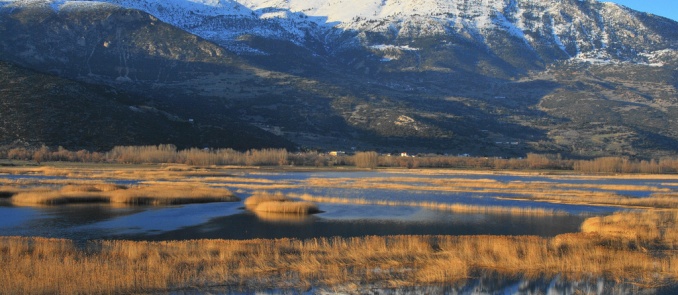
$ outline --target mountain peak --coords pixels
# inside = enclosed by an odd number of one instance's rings
[[[425,150],[488,154],[500,151],[514,155],[532,151],[561,152],[582,155],[631,155],[635,153],[676,151],[678,132],[672,123],[677,113],[675,68],[678,55],[678,23],[617,5],[590,0],[537,1],[533,0],[267,0],[182,0],[14,1],[0,0],[1,58],[31,68],[90,83],[102,83],[139,93],[144,98],[132,102],[194,119],[202,126],[230,132],[223,124],[229,120],[242,121],[301,145],[350,148],[370,142],[371,148],[419,145]]]

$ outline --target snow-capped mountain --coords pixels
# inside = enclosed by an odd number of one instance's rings
[[[677,154],[678,82],[678,22],[596,0],[175,0],[110,0],[88,1],[38,0],[0,0],[0,61],[87,83],[96,83],[135,93],[139,98],[127,103],[158,109],[181,118],[193,118],[200,126],[232,131],[223,122],[234,121],[252,125],[300,145],[324,148],[415,146],[421,150],[521,156],[532,151],[584,155]]]
[[[398,49],[408,45],[415,39],[444,36],[453,38],[452,42],[472,42],[484,50],[502,52],[507,45],[515,50],[534,52],[534,56],[546,62],[572,58],[591,61],[621,61],[644,62],[656,52],[676,49],[676,24],[670,20],[637,12],[616,4],[591,0],[549,0],[543,1],[521,0],[121,0],[71,1],[55,0],[49,1],[55,9],[60,9],[104,2],[144,11],[166,22],[243,54],[268,54],[239,41],[246,35],[290,41],[300,46],[319,43],[323,46],[311,48],[317,54],[329,54],[357,46],[369,49],[386,60],[393,60],[398,55],[385,49]],[[15,5],[32,1],[3,1]]]

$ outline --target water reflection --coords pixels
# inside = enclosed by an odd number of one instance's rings
[[[601,278],[568,279],[561,276],[557,276],[553,278],[527,278],[504,276],[493,274],[484,274],[477,278],[466,281],[457,286],[424,286],[407,288],[381,289],[377,291],[359,292],[363,294],[527,294],[598,294],[602,295],[643,294],[653,294],[662,295],[677,294],[678,288],[674,286],[659,288],[643,288],[631,283]]]
[[[314,219],[310,215],[302,214],[290,214],[270,212],[265,212],[255,211],[254,213],[258,219],[262,222],[274,223],[287,224],[307,224],[312,223]]]
[[[454,285],[442,286],[421,286],[390,288],[368,285],[361,285],[337,286],[330,289],[316,286],[308,290],[280,289],[246,290],[235,290],[227,287],[195,290],[182,290],[181,294],[203,294],[207,291],[211,294],[229,294],[233,295],[248,294],[370,294],[386,295],[415,294],[513,294],[523,295],[542,294],[552,295],[569,294],[626,295],[624,294],[671,295],[678,294],[678,286],[669,286],[657,288],[643,288],[628,282],[620,282],[613,280],[601,278],[591,278],[569,279],[559,276],[551,278],[544,277],[534,278],[525,278],[518,276],[505,276],[492,273],[475,275],[475,278],[460,282]],[[174,292],[170,294],[180,294]]]
[[[330,208],[322,207],[329,212],[310,216],[259,215],[251,212],[246,212],[212,219],[205,223],[159,233],[147,233],[131,236],[127,238],[157,240],[209,239],[299,238],[330,237],[336,236],[349,237],[372,235],[486,235],[527,235],[554,236],[558,234],[577,231],[584,218],[579,216],[530,216],[471,214],[456,214],[425,209],[406,207],[388,207],[392,215],[388,215],[382,206],[334,205]],[[354,216],[347,216],[341,212],[353,212]]]

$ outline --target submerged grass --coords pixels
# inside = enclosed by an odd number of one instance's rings
[[[70,240],[36,238],[0,237],[0,284],[5,292],[12,294],[77,293],[148,293],[226,285],[233,289],[295,288],[306,290],[310,285],[330,289],[336,286],[369,285],[388,287],[457,283],[480,271],[494,271],[505,275],[548,276],[562,275],[574,278],[601,277],[648,287],[655,287],[678,280],[678,254],[676,250],[676,211],[661,212],[621,213],[598,220],[593,217],[581,233],[564,234],[551,238],[528,236],[399,236],[377,237],[258,240],[200,240],[161,242],[91,241],[85,249],[77,249]],[[623,232],[636,232],[635,236],[621,235],[610,227],[623,228]],[[648,227],[661,228],[656,234],[644,235]],[[639,217],[644,221],[633,221]]]

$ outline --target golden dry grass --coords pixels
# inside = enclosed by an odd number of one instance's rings
[[[170,205],[194,203],[223,202],[230,202],[240,200],[228,190],[197,185],[182,185],[176,186],[143,186],[136,189],[119,190],[111,192],[110,199],[111,203],[137,204],[154,205]]]
[[[321,187],[335,187],[357,189],[405,190],[414,191],[431,191],[455,193],[482,193],[504,195],[510,194],[510,197],[496,197],[498,198],[584,205],[650,208],[678,208],[678,199],[675,192],[669,188],[661,188],[644,185],[573,184],[550,182],[528,182],[520,181],[504,182],[488,179],[470,179],[458,178],[450,179],[406,177],[376,177],[372,178],[312,178],[307,181],[308,186]],[[654,192],[651,197],[640,198],[618,195],[616,191],[633,191]]]
[[[253,194],[244,201],[245,207],[250,210],[256,209],[258,205],[267,202],[279,202],[292,201],[290,199],[280,192],[273,193],[263,192],[256,192]]]
[[[598,225],[584,228],[585,232],[560,235],[550,239],[530,236],[406,236],[339,238],[319,238],[301,241],[293,239],[234,241],[226,240],[203,240],[158,242],[102,241],[91,242],[85,250],[77,249],[71,241],[39,238],[0,237],[0,284],[5,292],[12,294],[133,293],[165,292],[189,287],[202,289],[212,286],[226,286],[233,289],[293,288],[304,291],[311,285],[330,288],[334,286],[363,285],[398,287],[432,284],[452,284],[463,280],[480,271],[494,271],[505,275],[588,277],[602,277],[649,287],[661,285],[678,280],[678,255],[674,244],[677,228],[675,222],[676,211],[668,212],[622,213],[600,219],[592,218],[589,223]],[[663,228],[663,232],[638,239],[638,234],[652,227]],[[621,227],[637,235],[618,235],[618,231],[604,228]],[[632,221],[641,213],[641,222]]]
[[[444,211],[449,211],[459,213],[483,213],[506,214],[540,216],[549,215],[564,215],[568,213],[550,209],[539,208],[519,207],[489,206],[473,205],[454,203],[425,202],[411,201],[372,200],[361,198],[344,198],[338,197],[316,196],[308,194],[290,194],[290,196],[307,201],[322,203],[355,204],[360,205],[400,206],[418,207]]]
[[[120,185],[102,183],[91,185],[66,185],[59,189],[37,188],[16,193],[9,199],[13,204],[26,206],[37,205],[53,205],[79,203],[111,203],[137,205],[171,205],[192,203],[223,202],[238,201],[239,199],[226,189],[214,188],[202,185],[162,185],[125,187]]]
[[[271,201],[259,204],[254,210],[258,212],[278,213],[287,214],[294,214],[301,215],[319,213],[320,211],[317,205],[313,203],[309,202],[296,202],[298,201],[291,202]]]
[[[247,289],[291,287],[306,291],[309,286],[365,285],[400,286],[455,283],[481,271],[488,270],[510,275],[520,274],[531,275],[600,276],[645,286],[653,286],[678,281],[678,214],[675,210],[628,212],[588,219],[582,226],[582,232],[562,235],[553,238],[486,236],[407,236],[316,239],[302,241],[291,239],[235,241],[211,240],[164,242],[92,241],[86,249],[76,248],[71,241],[39,238],[0,237],[0,293],[29,294],[153,293],[216,286]],[[637,186],[560,185],[541,182],[499,182],[488,179],[429,179],[412,177],[313,179],[298,184],[253,180],[233,176],[222,171],[191,167],[167,167],[149,166],[112,168],[94,166],[85,168],[11,168],[18,173],[56,175],[90,179],[14,182],[2,182],[2,189],[12,202],[34,204],[56,202],[102,201],[98,198],[124,203],[161,203],[188,202],[217,195],[222,197],[227,190],[199,185],[202,178],[223,186],[266,189],[280,185],[286,187],[362,188],[392,190],[505,193],[520,194],[531,200],[579,204],[602,204],[622,206],[676,208],[676,194],[671,190]],[[391,206],[417,206],[451,211],[523,214],[553,214],[521,208],[485,207],[411,201],[399,202],[297,195],[293,197],[319,202],[358,203]],[[109,178],[145,180],[142,185],[125,188],[100,182]],[[616,195],[613,190],[654,191],[653,197],[637,199]],[[263,219],[298,215],[255,212]],[[43,184],[62,186],[25,189],[21,186]],[[286,218],[292,222],[303,222],[303,218]],[[469,172],[445,171],[435,173],[454,174]],[[28,197],[30,190],[37,194],[31,202]],[[257,201],[257,206],[267,202]],[[185,198],[190,194],[197,198]]]
[[[276,181],[233,175],[233,171],[225,167],[215,166],[163,165],[63,165],[57,167],[11,167],[2,169],[8,173],[54,175],[78,178],[78,181],[93,181],[111,179],[143,180],[146,184],[163,183],[174,183],[179,184],[209,182],[228,189],[269,190],[292,189],[306,187],[425,191],[433,191],[455,193],[469,193],[506,194],[509,198],[557,203],[644,208],[674,208],[678,207],[675,189],[668,187],[661,188],[647,185],[622,185],[557,183],[558,179],[614,179],[635,178],[676,180],[676,175],[620,175],[584,176],[568,174],[554,175],[543,175],[531,172],[503,172],[499,174],[547,177],[557,181],[549,182],[511,181],[503,182],[487,178],[473,179],[477,176],[496,174],[498,172],[450,170],[415,170],[406,172],[401,170],[384,170],[390,177],[344,178],[313,178],[300,182]],[[651,198],[638,198],[619,195],[616,191],[642,191],[655,193]],[[423,175],[431,174],[456,176],[448,178],[429,178],[408,176],[412,173]],[[42,183],[64,184],[77,180],[55,180],[46,180]],[[464,179],[464,175],[475,175]]]
[[[300,202],[286,196],[280,192],[273,193],[263,192],[257,192],[245,200],[246,209],[258,212],[304,215],[318,213],[320,212],[319,208],[314,203],[308,202]]]
[[[665,211],[650,211],[628,212],[619,212],[609,216],[588,218],[581,226],[583,233],[593,232],[605,237],[629,241],[651,246],[656,245],[660,245],[668,249],[678,250],[678,211],[674,210],[669,210]]]

